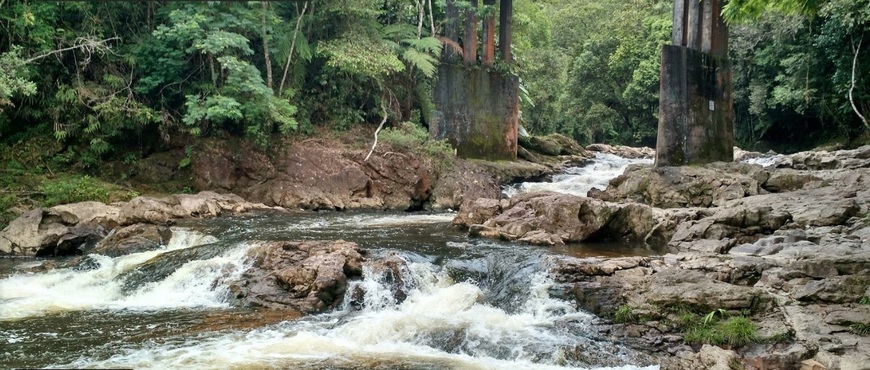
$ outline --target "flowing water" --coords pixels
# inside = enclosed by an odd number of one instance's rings
[[[163,249],[113,258],[91,255],[83,266],[36,273],[23,271],[37,262],[22,259],[0,260],[0,368],[33,367],[78,367],[156,369],[257,369],[268,368],[313,369],[552,369],[561,368],[654,369],[643,356],[597,337],[589,326],[596,318],[575,308],[572,302],[552,297],[547,268],[558,256],[645,255],[651,252],[640,245],[576,245],[547,248],[469,238],[449,225],[454,214],[386,213],[329,213],[267,213],[212,220],[189,221],[174,227],[172,240]],[[362,310],[346,306],[326,313],[301,317],[295,312],[233,308],[228,297],[227,285],[247,268],[246,250],[263,240],[303,240],[307,239],[341,239],[353,241],[369,251],[370,261],[392,255],[407,261],[407,299],[397,304],[386,281],[366,265],[362,279],[352,282],[367,291]]]
[[[606,153],[595,153],[595,158],[586,165],[581,167],[571,167],[566,169],[564,173],[554,175],[551,182],[527,182],[505,186],[502,191],[509,197],[521,193],[546,190],[575,195],[585,197],[592,188],[596,188],[600,190],[605,190],[610,180],[622,174],[627,166],[631,164],[653,164],[653,159],[629,159]]]

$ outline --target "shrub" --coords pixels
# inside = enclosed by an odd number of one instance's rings
[[[379,133],[379,140],[384,143],[396,149],[401,149],[432,157],[441,160],[445,160],[454,157],[454,149],[444,140],[432,140],[429,136],[428,131],[423,127],[417,124],[410,122],[404,122],[393,128],[386,128]]]
[[[43,182],[38,188],[44,195],[43,205],[48,207],[60,204],[87,201],[91,200],[105,202],[109,201],[111,188],[106,184],[100,182],[88,176],[74,177],[65,177]]]

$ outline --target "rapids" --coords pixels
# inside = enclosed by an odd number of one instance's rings
[[[610,180],[622,174],[629,164],[644,164],[649,165],[653,164],[653,159],[629,159],[606,153],[595,153],[595,158],[586,165],[581,167],[568,167],[564,173],[553,175],[551,182],[524,182],[503,187],[503,193],[509,197],[522,193],[545,190],[585,197],[591,188],[596,188],[600,190],[605,190]]]
[[[163,249],[113,258],[91,254],[84,266],[32,273],[23,270],[36,264],[31,260],[3,260],[0,266],[0,367],[78,367],[156,369],[254,369],[271,368],[316,369],[658,369],[641,355],[597,336],[590,326],[598,319],[574,308],[574,303],[551,295],[554,284],[546,274],[552,259],[566,254],[579,256],[650,254],[646,248],[629,245],[576,245],[550,249],[467,237],[449,225],[454,214],[370,213],[267,213],[219,219],[185,221],[173,227],[173,237]],[[365,265],[362,278],[353,282],[348,294],[358,286],[366,292],[361,310],[348,304],[329,312],[301,317],[298,313],[233,307],[227,285],[247,268],[246,251],[262,240],[303,240],[308,239],[343,239],[353,241],[369,251],[370,261],[390,255],[407,260],[407,299],[398,304],[391,295],[389,282]],[[596,171],[615,173],[628,164],[605,158]],[[559,180],[564,189],[579,189]]]

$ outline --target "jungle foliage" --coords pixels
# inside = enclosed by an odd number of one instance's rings
[[[140,157],[169,146],[187,146],[199,136],[239,135],[265,148],[276,137],[311,133],[316,125],[341,129],[368,122],[373,125],[387,115],[392,126],[405,121],[426,125],[445,23],[445,0],[318,0],[282,2],[114,2],[0,0],[0,141],[48,133],[62,145],[55,155],[68,165],[91,172],[106,158]],[[670,38],[672,0],[514,0],[514,64],[506,69],[521,76],[522,120],[532,134],[563,133],[583,143],[596,142],[654,145],[657,121],[660,49]],[[730,19],[737,143],[744,148],[795,150],[833,140],[853,144],[868,140],[867,116],[870,106],[870,0],[730,0],[724,14]],[[457,0],[459,9],[468,9],[468,1]],[[481,14],[493,9],[482,5]]]
[[[845,145],[867,143],[870,129],[856,111],[867,117],[870,105],[870,0],[731,0],[723,11],[731,23],[730,54],[734,76],[735,128],[737,145],[749,149],[803,150],[819,144],[837,141]],[[529,44],[522,55],[522,76],[533,104],[524,101],[523,114],[527,128],[534,133],[557,131],[583,142],[604,142],[654,146],[658,116],[660,46],[670,40],[672,0],[615,1],[550,0],[533,3],[534,8],[518,8],[526,13],[519,20],[532,25],[533,32],[519,32]]]

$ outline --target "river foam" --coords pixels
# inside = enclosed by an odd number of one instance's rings
[[[305,369],[333,368],[497,369],[564,369],[567,363],[565,350],[580,340],[557,329],[559,321],[586,322],[593,316],[574,310],[571,303],[550,298],[546,289],[553,283],[540,273],[527,277],[531,288],[524,305],[512,313],[486,303],[483,290],[472,282],[455,282],[441,269],[426,263],[410,263],[404,278],[409,282],[408,298],[399,304],[393,297],[389,285],[369,267],[365,269],[363,280],[352,283],[350,292],[357,286],[367,292],[364,308],[354,312],[349,305],[336,312],[289,321],[248,332],[216,333],[212,336],[128,349],[108,359],[83,358],[64,366],[83,367],[133,367],[139,369],[192,368],[236,368],[241,369],[284,368]],[[598,368],[616,370],[659,369],[654,367],[623,366]]]
[[[125,292],[120,276],[165,253],[215,242],[214,237],[183,228],[174,228],[172,237],[167,245],[157,250],[131,254],[115,258],[96,254],[88,256],[98,267],[88,270],[78,270],[71,268],[62,268],[42,273],[18,273],[0,280],[0,321],[64,311],[106,309],[159,309],[189,307],[225,307],[224,292],[214,288],[213,281],[232,278],[226,271],[242,272],[246,245],[241,245],[223,255],[205,260],[198,260],[187,263],[163,280],[147,284],[131,292]]]
[[[590,190],[594,188],[605,190],[610,180],[622,174],[629,164],[653,164],[653,159],[629,159],[606,153],[595,153],[595,158],[583,167],[571,167],[566,169],[564,173],[554,175],[551,182],[526,182],[510,185],[503,188],[504,193],[509,197],[522,193],[537,191],[551,191],[585,197]]]

